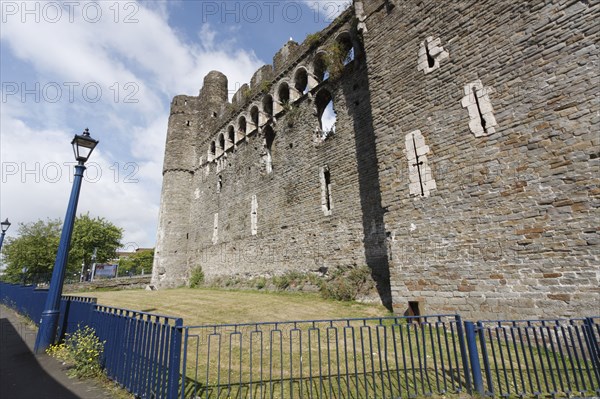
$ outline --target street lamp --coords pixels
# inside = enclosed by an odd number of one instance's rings
[[[43,353],[55,340],[60,311],[60,302],[67,263],[69,250],[83,174],[85,168],[84,164],[88,160],[98,141],[90,137],[89,131],[87,127],[81,135],[75,135],[71,143],[73,147],[75,158],[79,164],[75,166],[74,180],[70,198],[62,230],[61,237],[44,310],[42,314],[34,348],[36,354]]]
[[[0,250],[1,250],[5,235],[6,231],[7,231],[11,224],[8,220],[7,218],[6,220],[0,223],[1,232],[0,237]]]

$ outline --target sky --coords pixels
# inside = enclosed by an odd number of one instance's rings
[[[16,237],[19,224],[49,219],[64,218],[72,185],[75,161],[70,141],[88,127],[92,137],[100,141],[88,163],[76,213],[105,218],[124,230],[123,250],[155,246],[162,179],[162,168],[170,101],[176,94],[198,95],[205,75],[212,70],[218,70],[228,75],[230,98],[263,64],[271,64],[273,56],[290,38],[301,43],[307,35],[323,29],[348,6],[350,0],[242,1],[116,1],[1,1],[0,68],[1,91],[0,114],[0,220],[8,219],[13,224],[6,235]]]

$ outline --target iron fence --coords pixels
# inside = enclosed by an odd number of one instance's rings
[[[478,321],[475,330],[472,326],[467,326],[467,339],[470,347],[474,345],[474,336],[469,334],[474,329],[477,333],[477,353],[470,361],[483,363],[483,370],[481,374],[474,373],[474,382],[477,392],[492,397],[516,397],[565,396],[596,397],[600,396],[600,352],[597,347],[600,340],[600,331],[599,318],[563,320]],[[478,364],[472,368],[477,371]]]
[[[420,317],[397,317],[241,324],[184,327],[184,337],[181,398],[365,398],[374,399],[424,396],[469,390],[471,384],[461,320],[456,314]]]
[[[108,376],[119,383],[130,392],[141,398],[177,398],[180,373],[179,368],[181,347],[182,319],[173,317],[97,305],[94,311],[93,322],[99,339],[105,342],[105,350],[102,364]]]
[[[23,285],[11,284],[0,282],[0,302],[4,303],[30,319],[37,325],[39,324],[48,293],[48,289],[38,289],[32,285]],[[96,302],[96,298],[75,296],[62,296],[60,307],[60,315],[57,332],[58,339],[64,338],[65,334],[70,334],[77,330],[79,325],[85,325],[91,322],[91,313]]]
[[[101,364],[109,377],[139,398],[177,398],[180,374],[179,370],[181,346],[182,319],[159,315],[97,305],[96,298],[71,296],[63,296],[61,300],[60,316],[57,334],[57,341],[85,326],[93,327],[99,339],[104,342],[104,352]],[[48,289],[37,289],[33,286],[16,285],[0,282],[0,301],[26,316],[38,325],[48,293]]]
[[[105,345],[102,363],[107,375],[140,398],[199,398],[212,399],[225,398],[252,399],[256,398],[365,399],[411,398],[465,392],[490,397],[600,397],[600,317],[547,320],[508,320],[464,322],[456,315],[417,316],[192,326],[183,326],[183,319],[98,305],[95,298],[62,296],[58,336],[73,332],[82,325],[91,325]],[[46,300],[47,290],[0,282],[0,300],[38,323]]]

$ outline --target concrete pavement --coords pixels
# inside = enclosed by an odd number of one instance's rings
[[[114,398],[109,392],[93,381],[72,379],[66,375],[66,368],[57,360],[44,354],[36,356],[32,353],[37,331],[24,321],[12,310],[0,304],[0,398],[5,399],[74,399],[78,398],[87,399]]]

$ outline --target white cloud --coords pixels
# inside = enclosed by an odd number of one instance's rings
[[[169,23],[168,2],[150,3],[117,3],[135,5],[135,9],[121,10],[117,22],[114,12],[114,2],[98,2],[102,17],[95,23],[89,22],[90,13],[74,12],[72,22],[66,10],[59,21],[51,22],[42,17],[38,24],[32,17],[23,22],[20,15],[7,15],[0,34],[3,51],[3,69],[6,65],[5,51],[10,53],[16,69],[25,64],[35,72],[34,80],[42,86],[55,81],[63,88],[63,97],[60,102],[21,100],[19,95],[3,98],[0,130],[2,181],[0,217],[8,217],[16,223],[64,216],[71,186],[72,172],[64,163],[74,160],[69,143],[74,133],[79,133],[88,123],[93,136],[101,141],[90,162],[81,193],[78,213],[89,211],[92,216],[102,216],[125,229],[124,242],[132,242],[145,247],[154,245],[162,175],[162,166],[170,99],[177,94],[198,94],[204,76],[212,69],[220,70],[228,76],[231,90],[235,89],[237,82],[247,82],[261,63],[252,51],[235,48],[235,41],[229,40],[216,46],[217,35],[209,25],[202,26],[198,43],[186,43]],[[80,89],[88,83],[98,84],[103,92],[99,102],[86,101]],[[24,82],[30,87],[35,83],[30,76],[16,74],[18,86]],[[68,101],[69,84],[77,84],[74,101]],[[138,20],[133,23],[122,23],[127,15]],[[138,102],[124,102],[127,95]]]
[[[317,19],[321,22],[331,22],[344,11],[352,5],[352,0],[303,0],[304,3],[314,11],[316,19]]]

